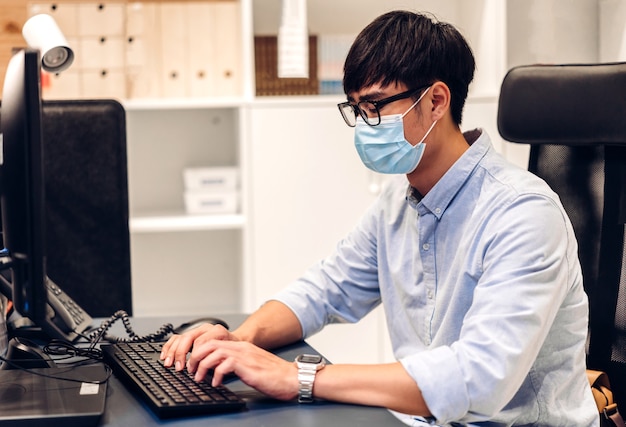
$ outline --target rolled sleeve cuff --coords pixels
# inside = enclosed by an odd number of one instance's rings
[[[417,384],[430,411],[436,419],[438,424],[443,424],[463,418],[468,412],[470,403],[468,394],[461,370],[454,352],[448,347],[441,347],[422,352],[402,358],[400,362]]]
[[[287,306],[295,315],[300,322],[303,334],[303,339],[308,338],[320,330],[324,324],[322,315],[317,314],[321,311],[311,309],[311,305],[307,304],[307,300],[300,296],[286,290],[284,290],[273,296],[272,299],[280,302]]]

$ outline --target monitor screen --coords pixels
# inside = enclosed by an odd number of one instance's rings
[[[8,65],[5,77],[1,106],[0,129],[1,133],[0,140],[2,147],[0,161],[0,185],[4,254],[8,257],[11,271],[12,298],[15,310],[37,324],[45,320],[47,303],[46,290],[45,234],[44,225],[45,202],[44,187],[40,79],[40,55],[38,50],[24,49],[15,52]]]

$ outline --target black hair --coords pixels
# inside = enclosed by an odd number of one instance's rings
[[[468,88],[473,78],[475,66],[475,59],[467,42],[457,29],[450,24],[438,21],[426,15],[407,11],[393,11],[381,15],[360,32],[349,51],[344,66],[343,88],[346,95],[379,82],[384,86],[394,83],[403,83],[410,89],[417,89],[438,81],[444,82],[451,91],[451,110],[452,118],[458,126],[461,122],[463,109],[468,92]]]

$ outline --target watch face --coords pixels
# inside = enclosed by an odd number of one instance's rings
[[[302,363],[317,364],[321,362],[322,362],[322,356],[318,355],[316,355],[302,354],[297,357],[296,361]]]

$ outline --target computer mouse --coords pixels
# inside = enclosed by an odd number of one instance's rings
[[[2,367],[4,369],[27,368],[25,369],[55,367],[55,363],[37,344],[32,341],[22,337],[14,337],[9,341],[9,345],[6,357],[11,363],[4,363]]]
[[[229,325],[223,320],[218,318],[212,317],[202,317],[183,323],[174,329],[174,333],[181,334],[207,323],[215,325],[222,325],[224,328],[229,329]]]

